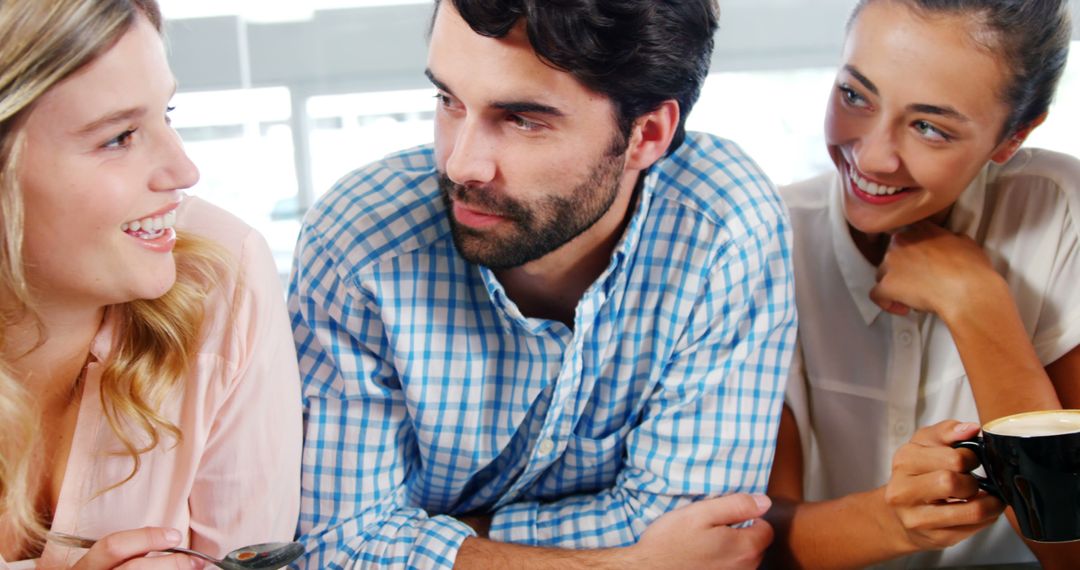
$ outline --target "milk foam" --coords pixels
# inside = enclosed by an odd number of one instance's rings
[[[985,431],[998,435],[1025,437],[1053,435],[1080,432],[1080,411],[1063,411],[1061,412],[1041,412],[1017,415],[992,422],[986,426]]]

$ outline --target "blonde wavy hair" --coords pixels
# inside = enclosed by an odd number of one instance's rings
[[[24,227],[23,200],[15,173],[22,143],[21,126],[39,98],[49,89],[108,50],[143,14],[161,32],[161,14],[155,0],[0,0],[0,119],[0,348],[10,327],[21,322],[38,322],[39,346],[48,334],[35,314],[32,289],[27,285],[22,249]],[[216,245],[189,235],[179,235],[174,252],[177,268],[177,282],[162,298],[139,300],[109,308],[119,324],[111,356],[103,365],[100,401],[109,424],[134,462],[130,474],[116,487],[131,479],[140,467],[140,455],[160,445],[165,434],[179,441],[181,431],[159,412],[163,399],[180,386],[201,340],[205,296],[217,283],[225,259]],[[7,362],[0,357],[0,538],[7,544],[21,545],[22,549],[39,547],[48,521],[35,508],[38,484],[30,480],[35,465],[40,465],[40,444],[37,433],[43,417]]]

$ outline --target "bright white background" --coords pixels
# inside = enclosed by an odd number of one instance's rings
[[[287,272],[302,212],[341,175],[390,152],[432,140],[433,92],[422,75],[431,0],[160,0],[167,20],[171,62],[180,82],[173,119],[203,177],[193,192],[238,214],[266,235],[282,273]],[[739,142],[779,185],[808,177],[829,168],[821,134],[825,103],[830,90],[846,17],[854,0],[721,0],[721,24],[713,66],[700,100],[688,119],[690,129],[714,132]],[[1030,138],[1030,144],[1080,155],[1080,54],[1080,42],[1074,42],[1074,54],[1049,120]],[[1080,0],[1072,0],[1074,14],[1080,13]]]

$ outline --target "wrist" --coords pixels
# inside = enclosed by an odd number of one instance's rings
[[[870,512],[874,513],[873,518],[877,526],[879,535],[882,539],[880,543],[886,550],[885,559],[909,555],[916,553],[922,550],[908,532],[895,509],[886,501],[886,487],[881,487],[864,495],[867,503],[874,505]]]
[[[993,312],[1000,309],[1004,303],[1012,303],[1012,295],[1007,283],[1002,276],[991,269],[980,274],[967,276],[960,285],[954,287],[954,294],[938,298],[932,311],[951,328],[971,319],[981,319],[989,312]]]

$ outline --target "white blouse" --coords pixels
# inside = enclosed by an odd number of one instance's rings
[[[906,317],[887,314],[868,298],[877,270],[857,251],[844,218],[840,182],[835,172],[780,189],[793,220],[797,307],[799,312],[799,348],[788,385],[787,400],[800,429],[805,466],[804,483],[806,500],[823,500],[880,487],[888,481],[893,453],[918,430],[948,418],[978,423],[978,414],[965,371],[946,325],[934,315],[913,311]],[[984,248],[996,270],[1005,277],[1040,360],[1049,365],[1080,343],[1080,223],[1080,160],[1044,150],[1023,149],[1004,165],[989,164],[964,192],[950,214],[947,229],[971,237]],[[959,544],[942,551],[926,552],[882,564],[881,568],[930,567],[1033,561],[1034,557],[1002,516],[995,524]]]

